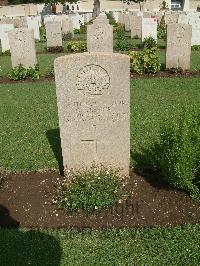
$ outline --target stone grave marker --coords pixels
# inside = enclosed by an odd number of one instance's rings
[[[14,25],[12,24],[1,24],[0,27],[0,34],[1,46],[2,52],[4,52],[10,50],[9,38],[8,37],[8,32],[14,29]]]
[[[18,28],[20,29],[15,29],[11,31],[8,33],[10,46],[11,58],[12,63],[12,67],[16,67],[17,65],[21,64],[26,68],[31,67],[35,67],[36,63],[37,65],[36,52],[35,45],[34,34],[33,30],[25,28]]]
[[[171,13],[173,14],[166,13],[164,17],[165,23],[166,25],[171,24],[173,24],[178,23],[178,19],[179,17],[178,13]]]
[[[157,19],[155,18],[142,18],[142,41],[144,41],[144,39],[150,37],[150,36],[154,38],[156,41],[157,39]]]
[[[128,31],[126,32],[130,31],[130,17],[129,13],[125,13],[127,14],[124,14],[124,19],[125,27],[125,31]]]
[[[120,12],[119,15],[119,22],[118,20],[119,24],[124,25],[125,23],[124,18],[125,14],[122,12]]]
[[[87,28],[87,46],[88,52],[113,52],[113,26],[109,25],[108,19],[103,16],[99,15],[99,17],[95,20],[94,21],[92,25],[88,25]]]
[[[131,15],[130,18],[130,24],[131,34],[131,38],[132,38],[136,36],[139,36],[137,37],[142,38],[142,18],[141,16],[137,16]]]
[[[69,33],[73,34],[72,35],[72,37],[74,36],[73,25],[72,21],[71,20],[67,18],[63,18],[62,23],[62,32],[66,34]]]
[[[27,23],[29,29],[33,29],[34,33],[34,37],[36,40],[40,40],[40,36],[39,23],[38,19],[34,17],[26,17]]]
[[[58,110],[60,131],[63,162],[65,171],[72,168],[78,170],[90,167],[94,164],[99,165],[110,166],[114,168],[120,168],[123,174],[129,174],[130,152],[130,58],[126,55],[111,53],[85,53],[79,54],[67,55],[56,59],[54,64]]]
[[[191,44],[192,33],[192,29],[191,25],[181,24],[169,24],[167,27],[167,39],[166,60],[166,68],[176,68],[180,67],[184,70],[190,69]]]
[[[194,17],[190,17],[189,22],[188,20],[189,25],[193,26],[192,27],[192,38],[191,45],[200,45],[200,18]]]
[[[61,23],[58,21],[48,21],[45,25],[46,30],[47,46],[48,49],[62,47],[62,38]]]

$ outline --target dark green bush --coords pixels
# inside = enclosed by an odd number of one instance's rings
[[[192,50],[199,51],[200,49],[200,45],[193,45],[191,48]]]
[[[46,31],[44,26],[41,26],[39,30],[40,30],[40,42],[46,42]]]
[[[70,41],[69,43],[68,41],[66,48],[67,52],[83,52],[87,51],[87,45],[86,41]]]
[[[157,31],[157,35],[158,39],[162,39],[166,40],[167,36],[167,32],[165,24],[160,24],[162,23],[158,24]]]
[[[39,68],[37,64],[35,67],[35,68],[30,67],[28,68],[24,68],[20,63],[19,65],[11,69],[11,71],[9,73],[9,78],[13,80],[20,80],[28,78],[31,78],[33,80],[39,79]]]
[[[87,32],[87,26],[85,25],[81,25],[80,28],[80,34],[86,34]]]
[[[133,51],[129,53],[130,58],[131,62],[131,70],[132,72],[141,73],[155,73],[159,71],[161,66],[159,58],[156,53],[156,50],[154,49],[145,49],[141,52],[137,52]]]
[[[129,42],[125,39],[121,39],[123,40],[117,40],[116,43],[116,49],[119,51],[129,51],[130,47],[130,46]]]
[[[145,38],[143,42],[143,48],[150,49],[154,49],[155,48],[156,50],[157,46],[157,42],[154,38],[150,36],[150,37]]]
[[[6,51],[0,53],[0,55],[5,56],[10,56],[11,55],[10,50],[6,50]]]
[[[112,13],[106,13],[107,19],[109,19],[109,24],[113,25],[115,28],[117,25],[117,24],[115,20],[111,14]]]
[[[124,179],[119,176],[119,172],[114,170],[102,167],[98,168],[93,166],[89,169],[81,172],[69,171],[64,181],[60,183],[58,193],[59,196],[57,197],[56,202],[58,203],[59,207],[63,208],[69,212],[74,212],[78,210],[82,210],[86,213],[90,213],[94,211],[101,211],[103,208],[112,206],[118,199],[121,194],[122,196],[122,179]]]
[[[80,34],[80,29],[74,29],[74,34]]]
[[[157,151],[158,155],[158,164],[166,181],[171,185],[177,188],[180,188],[188,192],[194,198],[200,198],[200,133],[200,109],[197,113],[196,109],[194,112],[183,111],[178,122],[166,120],[161,127],[160,140]]]
[[[125,40],[125,31],[123,26],[120,25],[115,29],[116,35],[117,40]]]

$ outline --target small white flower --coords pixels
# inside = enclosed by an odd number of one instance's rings
[[[98,208],[96,205],[95,207],[96,211]]]

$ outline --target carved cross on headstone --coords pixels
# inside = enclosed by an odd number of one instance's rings
[[[98,156],[97,157],[98,151],[98,142],[99,142],[96,135],[96,130],[97,126],[95,125],[92,126],[92,127],[94,131],[94,138],[90,137],[92,138],[87,137],[89,138],[85,137],[87,138],[82,138],[81,141],[82,144],[87,144],[85,145],[90,144],[94,144],[94,148],[93,152],[94,150],[94,156],[96,156],[92,159],[95,159],[92,161],[96,161]]]

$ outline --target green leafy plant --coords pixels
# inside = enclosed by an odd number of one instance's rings
[[[191,48],[192,50],[199,51],[200,49],[200,45],[193,45]]]
[[[81,25],[80,28],[80,34],[86,34],[87,32],[87,26],[85,25]]]
[[[71,40],[73,38],[73,34],[70,32],[66,32],[68,33],[62,33],[62,40],[64,41]]]
[[[120,51],[128,51],[130,48],[129,42],[125,39],[123,40],[117,40],[116,43],[116,49]]]
[[[69,43],[68,41],[66,48],[67,52],[83,52],[87,51],[87,45],[86,41],[70,41]]]
[[[161,64],[159,58],[156,53],[156,50],[154,49],[146,49],[146,48],[141,52],[137,52],[133,51],[129,53],[130,58],[131,62],[131,70],[132,72],[141,73],[155,73],[159,71],[161,66]]]
[[[156,50],[157,46],[157,41],[151,36],[146,38],[145,38],[143,42],[143,48],[151,49],[155,48]]]
[[[157,31],[157,35],[158,39],[162,39],[166,40],[167,34],[166,25],[161,23],[159,25],[158,23]]]
[[[7,51],[1,52],[2,57],[3,56],[10,56],[11,55],[10,50],[5,50]]]
[[[117,40],[124,40],[125,38],[125,31],[123,26],[120,25],[115,29],[116,35]]]
[[[74,34],[80,34],[80,29],[74,29]]]
[[[20,80],[28,78],[31,78],[33,80],[39,79],[39,68],[37,64],[35,67],[35,68],[30,67],[28,68],[23,67],[20,63],[19,65],[11,69],[11,71],[9,73],[9,78],[13,80]]]
[[[122,194],[123,188],[122,184],[123,178],[119,174],[118,170],[113,170],[109,168],[93,166],[87,170],[81,171],[69,171],[65,179],[60,183],[58,191],[58,196],[55,201],[58,203],[59,207],[63,208],[69,212],[74,212],[78,210],[82,210],[86,213],[91,213],[94,211],[101,211],[103,208],[112,206],[118,199]]]
[[[200,110],[198,111],[194,110],[193,112],[183,111],[181,112],[179,121],[178,122],[167,119],[161,126],[160,141],[158,151],[158,164],[166,181],[172,186],[186,190],[194,198],[200,198],[200,133]]]
[[[50,64],[48,70],[47,68],[46,76],[50,77],[54,77],[54,65],[52,64]]]
[[[109,19],[109,24],[113,25],[115,28],[117,25],[117,24],[115,20],[111,14],[112,13],[106,13],[107,19]]]
[[[46,31],[44,26],[42,26],[39,28],[40,32],[40,42],[46,42]]]

